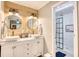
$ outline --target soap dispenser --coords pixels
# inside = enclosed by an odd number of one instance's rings
[[[42,35],[43,34],[43,30],[42,25],[41,23],[38,27],[38,34]]]

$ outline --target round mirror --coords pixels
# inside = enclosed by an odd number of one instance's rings
[[[6,17],[5,18],[5,25],[6,25],[8,29],[17,29],[21,27],[21,21],[20,17],[19,17],[15,15],[10,15]]]
[[[35,19],[29,19],[27,22],[27,27],[30,29],[35,29],[36,25],[37,24],[35,24],[37,20]]]

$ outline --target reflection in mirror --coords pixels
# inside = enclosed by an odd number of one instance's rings
[[[21,21],[19,17],[15,15],[10,15],[5,18],[5,22],[9,30],[10,29],[16,29],[20,28],[21,24]]]
[[[19,29],[21,26],[21,21],[20,17],[19,17],[14,14],[12,15],[6,16],[5,19],[5,25],[3,25],[7,28],[5,29],[11,29],[12,31],[12,36],[14,36],[14,31],[15,29]]]
[[[32,32],[32,34],[35,34],[35,32],[40,35],[44,34],[43,33],[43,30],[42,25],[39,20],[32,18],[33,19],[29,19],[27,22],[27,26]]]
[[[30,19],[27,21],[27,25],[29,29],[33,29],[35,25],[36,19]]]
[[[34,31],[36,28],[37,17],[36,14],[32,13],[32,14],[29,18],[27,22],[27,27],[30,28],[28,29],[32,31],[32,34],[34,34]]]

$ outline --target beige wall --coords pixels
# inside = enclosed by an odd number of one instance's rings
[[[2,1],[0,1],[0,39],[2,37],[1,34],[2,34],[1,29],[2,31],[2,26],[3,24],[2,23],[4,16],[2,8]]]
[[[18,29],[14,30],[14,35],[18,35],[22,33],[24,30],[25,33],[30,32],[31,32],[28,28],[26,23],[28,19],[28,18],[31,14],[32,13],[36,13],[37,15],[37,10],[31,9],[31,8],[20,5],[10,2],[6,1],[4,3],[4,11],[5,17],[9,15],[9,10],[10,8],[17,9],[21,17],[21,27]],[[8,29],[9,30],[5,30],[5,33],[9,36],[12,35],[12,30]],[[7,32],[8,33],[6,33],[6,32]]]
[[[43,28],[43,33],[45,37],[45,41],[46,45],[45,52],[46,54],[47,51],[52,53],[53,52],[52,49],[52,6],[56,3],[58,2],[52,1],[50,2],[38,11],[40,23],[41,21]]]
[[[78,26],[77,24],[78,29],[77,27],[78,33],[78,43],[77,41],[78,45],[78,58],[79,56],[79,2],[76,3],[78,3],[77,6],[77,10],[78,8],[77,13],[77,17],[78,15],[77,20],[77,22]]]

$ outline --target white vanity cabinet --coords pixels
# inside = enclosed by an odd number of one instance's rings
[[[32,57],[33,56],[32,51],[35,51],[33,50],[33,46],[35,43],[33,45],[33,41],[31,41],[24,44],[24,56],[27,57],[25,56],[30,57]]]
[[[43,55],[43,40],[37,39],[34,45],[33,45],[33,50],[35,50],[33,51],[34,56],[39,56],[39,55]],[[34,53],[34,52],[36,52]],[[37,45],[37,46],[36,46]],[[34,48],[35,47],[35,48]]]
[[[43,38],[39,39],[35,39],[22,41],[11,43],[12,42],[8,43],[7,43],[1,46],[1,56],[4,57],[36,57],[42,55],[43,55],[43,46],[44,42],[43,44]]]
[[[1,56],[4,57],[20,57],[21,56],[22,58],[23,54],[23,45],[18,43],[17,42],[17,46],[16,44],[12,44],[11,43],[1,46]]]
[[[12,47],[11,45],[6,45],[8,46],[1,46],[1,57],[10,57],[8,56],[12,57],[13,56],[13,52]]]
[[[27,42],[24,47],[25,48],[24,51],[24,56],[33,57],[34,57],[38,56],[43,55],[43,39],[36,39],[34,42],[34,40],[30,42]]]
[[[18,44],[20,45],[16,45],[12,47],[13,52],[13,56],[16,57],[23,57],[24,55],[23,50],[24,52],[23,48],[24,50],[23,45],[24,44]]]

